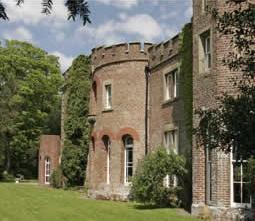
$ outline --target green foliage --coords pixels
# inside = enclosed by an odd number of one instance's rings
[[[141,202],[145,204],[155,204],[159,206],[172,206],[174,207],[179,205],[178,194],[181,188],[172,186],[166,187],[164,184],[164,180],[167,175],[171,178],[175,176],[177,177],[178,181],[182,181],[183,176],[186,172],[185,167],[185,163],[184,158],[173,153],[168,154],[164,148],[163,148],[155,151],[156,152],[151,153],[144,158],[144,160],[139,162],[137,169],[132,181],[131,196],[135,201]]]
[[[179,52],[180,54],[180,85],[179,83],[180,89],[180,96],[181,96],[184,103],[184,116],[186,132],[189,138],[189,140],[191,145],[192,139],[193,121],[193,83],[192,79],[193,65],[193,46],[192,29],[192,25],[193,24],[189,23],[184,26],[184,27],[181,34],[181,44]]]
[[[15,177],[11,174],[6,171],[4,171],[1,175],[1,181],[6,182],[14,182],[15,181]]]
[[[0,147],[1,155],[4,159],[0,159],[1,167],[13,174],[23,174],[27,178],[35,178],[37,174],[37,154],[39,143],[39,136],[44,133],[55,133],[56,127],[60,129],[60,124],[59,117],[51,117],[52,113],[59,107],[60,102],[59,89],[62,83],[59,65],[57,58],[38,48],[28,43],[16,41],[6,41],[4,47],[0,45],[0,138]],[[55,128],[51,128],[53,124]],[[51,120],[51,126],[49,123]]]
[[[61,167],[59,167],[55,169],[52,173],[50,177],[50,185],[55,188],[62,188],[64,184],[64,180],[62,171]]]
[[[91,23],[90,18],[89,19],[90,12],[88,4],[88,2],[84,0],[66,0],[65,3],[65,7],[67,8],[68,14],[68,20],[72,19],[74,22],[78,16],[83,22],[83,26],[84,25],[87,23]],[[41,0],[42,9],[42,13],[47,15],[51,14],[52,9],[54,4],[54,0]],[[7,14],[6,11],[5,5],[0,1],[0,19],[7,20],[9,19]],[[16,0],[17,4],[17,6],[22,6],[20,5],[24,4],[24,0]]]
[[[89,111],[90,80],[90,61],[88,57],[81,55],[74,60],[72,65],[67,74],[68,74],[65,86],[65,91],[66,107],[65,112],[64,127],[65,137],[64,146],[62,158],[62,167],[64,176],[67,178],[67,185],[72,186],[76,185],[80,186],[84,184],[85,175],[89,143],[89,131],[90,133],[89,124],[87,118]]]
[[[231,72],[237,74],[233,79],[232,85],[236,90],[238,95],[227,94],[227,93],[218,98],[219,108],[204,110],[198,110],[197,112],[201,120],[199,126],[195,129],[201,144],[213,148],[219,147],[223,150],[229,152],[232,148],[239,158],[247,159],[255,154],[255,139],[254,135],[255,125],[255,88],[254,84],[255,68],[254,56],[255,54],[255,36],[254,32],[255,28],[255,5],[250,3],[246,0],[238,1],[231,0],[226,3],[232,10],[227,11],[220,15],[216,10],[212,10],[214,16],[215,16],[219,33],[223,35],[231,36],[231,46],[235,49],[228,54],[226,54],[223,63],[229,68]]]

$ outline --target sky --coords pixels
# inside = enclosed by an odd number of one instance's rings
[[[45,50],[49,53],[59,57],[61,65],[61,70],[64,71],[71,65],[73,59],[81,54],[90,55],[91,49],[103,45],[109,45],[124,42],[144,42],[159,43],[167,40],[179,32],[185,23],[190,22],[192,14],[192,0],[88,0],[89,8],[91,12],[90,18],[93,23],[83,26],[80,20],[75,21],[67,21],[67,12],[64,4],[65,0],[53,0],[54,4],[52,13],[49,17],[41,13],[41,0],[25,0],[25,4],[21,7],[17,7],[14,0],[1,0],[5,6],[10,20],[6,21],[0,20],[0,40],[11,39],[27,41]]]

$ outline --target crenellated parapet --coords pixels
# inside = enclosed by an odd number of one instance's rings
[[[177,55],[178,55],[179,51],[180,37],[181,36],[177,35],[176,36],[169,40],[168,41],[157,44],[154,45],[150,47],[148,51],[149,55],[149,63],[151,68],[153,68],[164,62],[173,57]]]
[[[133,42],[131,43],[123,43],[109,46],[105,47],[103,46],[92,49],[91,57],[93,68],[94,70],[99,68],[100,67],[111,63],[129,61],[142,60],[140,61],[148,60],[149,58],[148,50],[152,45],[152,43],[146,43],[142,44],[139,42]]]

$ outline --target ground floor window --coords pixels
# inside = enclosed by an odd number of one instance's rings
[[[178,135],[177,130],[169,130],[164,132],[164,145],[166,149],[167,153],[170,153],[171,151],[177,154],[178,154]],[[167,187],[176,187],[177,185],[177,177],[175,176],[169,177],[171,176],[167,175],[164,180],[164,185]]]
[[[124,158],[125,162],[124,175],[124,182],[127,184],[131,182],[131,179],[133,175],[133,151],[134,145],[133,138],[131,136],[128,136],[124,137],[124,142],[125,154]]]
[[[232,165],[230,166],[232,166],[231,170],[232,170],[231,178],[232,184],[232,195],[231,193],[232,198],[232,202],[234,206],[250,207],[251,205],[251,195],[249,189],[249,182],[247,174],[247,165],[248,163],[246,159],[237,159],[234,153],[232,153],[231,161]]]
[[[49,184],[50,182],[50,174],[51,164],[50,159],[51,158],[47,157],[45,159],[45,184]]]
[[[103,137],[103,141],[105,146],[106,152],[106,183],[109,184],[110,182],[110,144],[111,146],[110,138],[106,135],[104,136]]]
[[[212,201],[212,149],[208,148],[206,148],[206,153],[205,151],[206,157],[206,200],[208,204]]]

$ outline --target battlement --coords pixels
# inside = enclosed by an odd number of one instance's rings
[[[92,63],[94,70],[102,66],[110,63],[126,61],[131,60],[129,61],[136,60],[149,60],[149,57],[148,50],[152,45],[152,43],[146,43],[142,44],[139,42],[133,42],[131,43],[122,43],[105,47],[106,46],[103,46],[92,49],[91,57]]]
[[[148,51],[149,55],[149,57],[150,67],[153,68],[169,59],[170,58],[175,56],[178,55],[179,51],[179,34],[177,35],[171,39],[165,42],[162,42],[158,44],[151,46]]]

